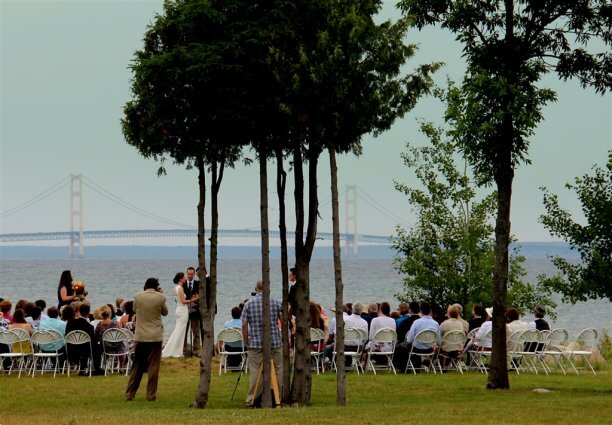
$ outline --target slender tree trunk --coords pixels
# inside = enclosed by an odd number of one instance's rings
[[[284,404],[290,402],[290,381],[291,377],[290,360],[290,326],[289,328],[290,318],[288,312],[288,293],[289,285],[288,274],[289,270],[288,263],[287,233],[286,226],[285,194],[286,190],[286,173],[283,166],[283,154],[281,149],[276,151],[277,173],[277,180],[276,184],[279,204],[279,229],[281,248],[282,297],[282,326],[283,356],[282,400]]]
[[[495,233],[495,258],[493,274],[493,329],[492,352],[487,384],[488,389],[510,389],[507,367],[506,334],[505,314],[507,293],[509,244],[510,238],[510,225],[512,184],[514,173],[512,166],[512,150],[514,141],[513,108],[514,99],[512,93],[516,79],[513,69],[512,47],[514,43],[513,31],[514,27],[513,15],[514,11],[514,2],[510,0],[505,0],[506,25],[505,46],[506,50],[505,57],[507,64],[504,68],[508,89],[502,99],[503,117],[502,127],[498,138],[499,144],[495,147],[499,154],[499,163],[494,175],[497,187],[498,205]]]
[[[201,286],[204,286],[200,290],[201,295],[206,292],[205,285],[206,256],[205,253],[205,228],[204,224],[205,220],[206,180],[206,174],[203,159],[199,158],[197,162],[198,169],[199,195],[199,201],[197,209],[198,213],[198,261],[200,273],[199,277]],[[208,362],[204,361],[209,354],[205,346],[205,341],[210,338],[206,338],[202,341],[203,347],[203,351],[200,364],[200,378],[194,401],[192,402],[191,407],[198,408],[205,408],[207,404],[210,389],[211,373],[211,364],[212,354]],[[206,332],[207,327],[211,331],[212,324],[208,314],[208,308],[204,299],[199,302],[199,306],[202,322]]]
[[[344,340],[343,291],[340,237],[337,172],[336,156],[333,148],[329,148],[331,179],[332,212],[333,232],[333,252],[334,264],[335,286],[336,328],[335,337],[337,356],[337,372],[336,376],[337,384],[337,395],[336,404],[339,406],[346,406],[346,376],[345,369]]]
[[[305,241],[303,232],[304,226],[304,184],[301,151],[297,147],[294,151],[295,200],[296,210],[296,276],[297,280],[296,295],[297,312],[295,312],[296,322],[294,372],[291,395],[292,401],[301,405],[308,405],[310,401],[311,390],[310,355],[309,310],[309,265],[316,237],[316,227],[318,208],[316,171],[317,167],[317,156],[310,153],[309,158],[309,202],[307,234]]]
[[[261,228],[261,251],[263,290],[263,367],[262,386],[263,390],[262,399],[262,407],[272,407],[271,390],[271,359],[271,339],[270,316],[270,273],[269,248],[268,198],[267,177],[267,159],[262,149],[259,153],[260,173],[260,206]],[[250,371],[250,373],[256,373],[256,371]]]

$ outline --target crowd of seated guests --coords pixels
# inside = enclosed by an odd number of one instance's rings
[[[0,299],[0,331],[16,329],[22,329],[30,335],[39,330],[54,330],[65,336],[73,330],[82,330],[91,337],[94,365],[94,374],[101,374],[102,336],[107,329],[114,328],[126,328],[134,332],[136,324],[136,315],[134,314],[132,301],[122,302],[119,308],[112,304],[104,305],[97,308],[91,314],[91,306],[87,300],[74,302],[64,305],[59,309],[53,305],[47,308],[44,300],[38,300],[32,303],[25,300],[19,300],[14,307],[10,300]],[[69,348],[70,362],[81,364],[81,370],[85,369],[86,363],[90,353],[87,345],[73,347]],[[42,346],[45,351],[59,351],[65,356],[66,350],[63,342],[59,342],[50,346]],[[8,352],[8,347],[0,345],[0,352]],[[112,351],[113,347],[109,345],[106,349]],[[116,347],[118,351],[124,347]],[[31,351],[29,344],[26,349]]]

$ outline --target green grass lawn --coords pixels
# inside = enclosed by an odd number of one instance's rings
[[[285,407],[278,409],[247,409],[244,402],[248,386],[248,375],[242,376],[234,401],[229,401],[239,374],[233,373],[213,377],[211,393],[207,409],[197,410],[188,408],[198,386],[198,364],[196,359],[163,361],[160,377],[157,402],[146,402],[145,395],[146,375],[134,402],[126,402],[123,397],[127,376],[72,377],[47,375],[32,377],[0,376],[0,425],[23,424],[147,424],[275,424],[284,423],[319,424],[381,424],[418,423],[523,424],[612,424],[612,374],[607,370],[598,371],[597,377],[583,372],[580,376],[556,374],[550,376],[529,374],[510,374],[511,389],[507,391],[490,391],[485,389],[486,375],[471,372],[463,375],[457,373],[408,375],[370,374],[357,376],[351,373],[347,376],[348,408],[335,407],[335,374],[313,375],[312,405],[308,407]],[[545,388],[553,392],[544,394],[534,393],[534,388]]]

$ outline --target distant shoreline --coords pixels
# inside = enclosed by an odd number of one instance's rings
[[[85,247],[85,259],[123,259],[127,260],[150,259],[192,259],[197,258],[197,246],[158,246],[136,245],[99,245]],[[68,246],[0,246],[0,260],[57,259],[68,259]],[[521,242],[512,245],[521,246],[520,254],[528,258],[545,258],[558,255],[570,259],[580,258],[577,252],[570,249],[568,243],[558,242]],[[260,258],[260,246],[219,246],[219,254],[220,258],[237,259],[247,259]],[[395,258],[395,252],[391,247],[384,245],[360,245],[357,258],[372,259],[391,259]],[[330,247],[316,247],[312,258],[331,258],[334,250]],[[280,258],[280,248],[274,245],[270,250],[271,258],[276,259]],[[290,249],[290,258],[294,250]],[[351,253],[350,257],[354,258]]]

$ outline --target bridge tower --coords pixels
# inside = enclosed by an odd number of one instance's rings
[[[356,191],[357,185],[346,185],[345,228],[346,236],[345,240],[346,246],[346,251],[347,255],[351,252],[350,248],[352,247],[352,252],[355,257],[358,255],[358,245],[357,216]],[[350,236],[352,233],[352,239]]]
[[[81,174],[77,175],[70,174],[70,239],[69,254],[71,258],[74,258],[74,246],[75,242],[78,242],[78,254],[79,258],[83,258],[84,254],[83,235],[83,179]],[[78,231],[78,239],[77,241],[74,234]]]

